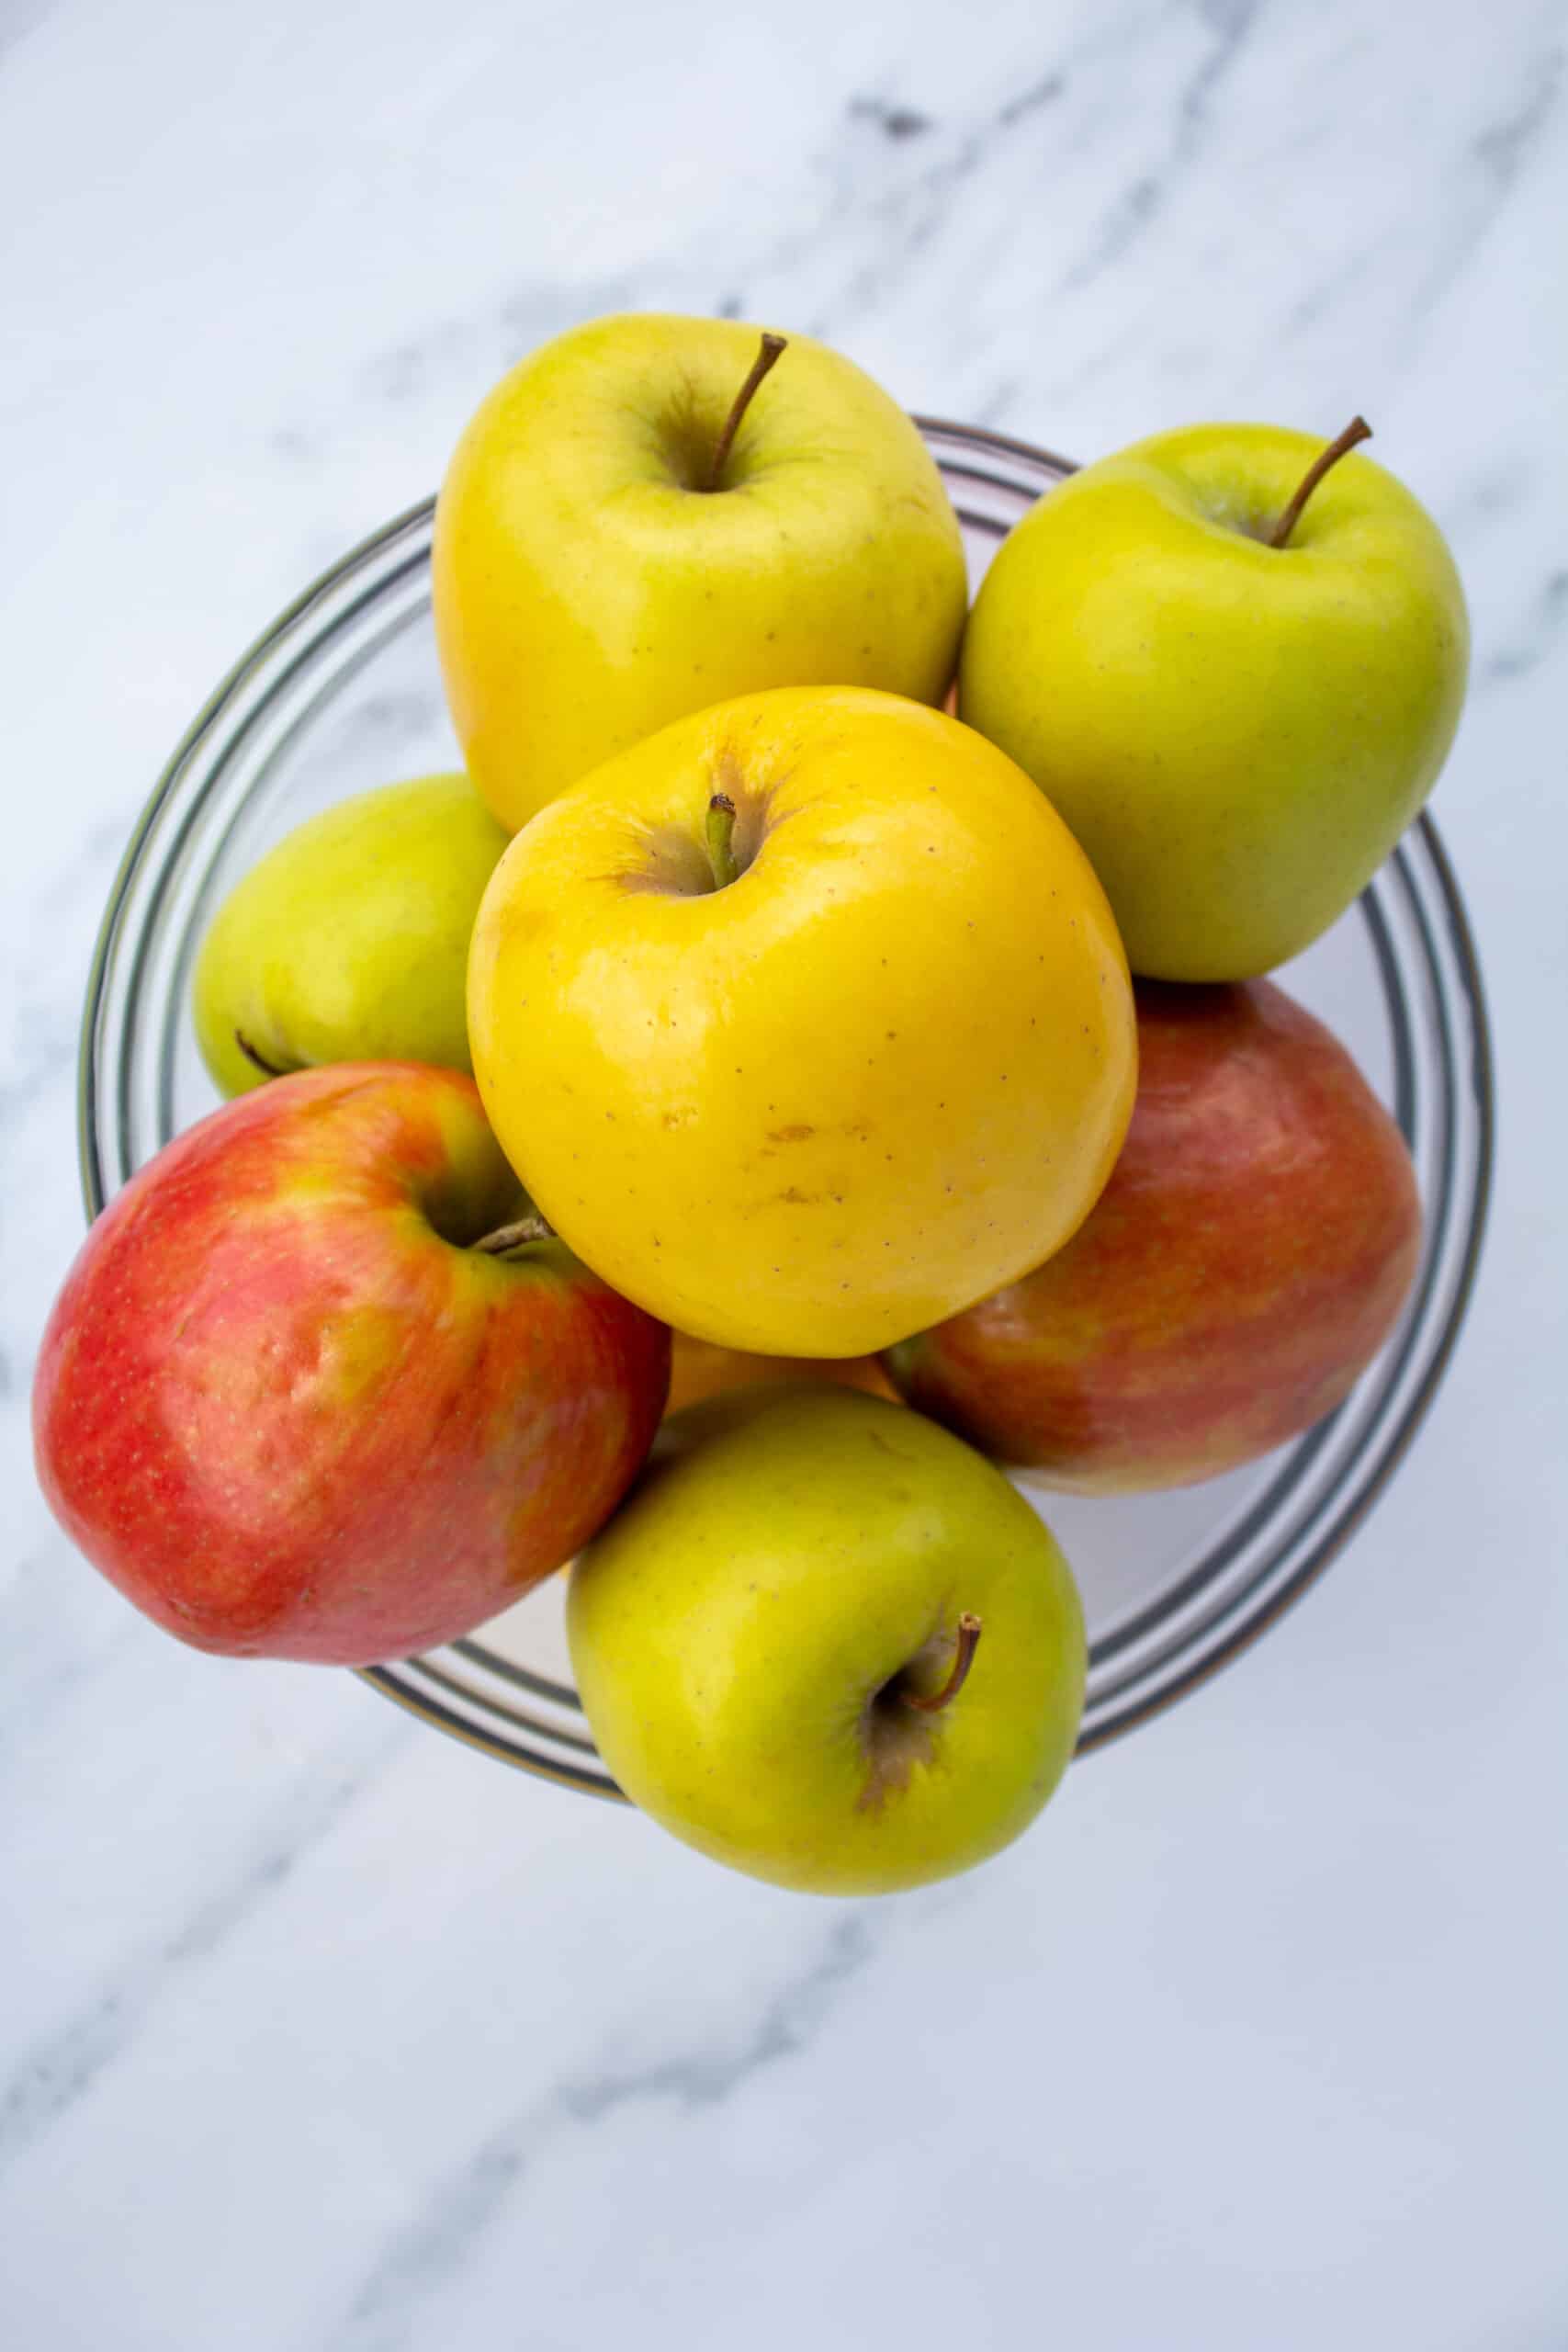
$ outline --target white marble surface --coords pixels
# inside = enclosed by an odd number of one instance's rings
[[[1562,6],[1095,0],[710,8],[276,0],[259,13],[181,0],[0,0],[0,278],[6,845],[0,866],[4,1582],[0,1597],[0,2299],[6,2340],[44,2352],[418,2352],[470,2339],[548,2352],[609,2345],[1033,2345],[1220,2352],[1546,2352],[1567,2342],[1563,1524],[1565,802],[1564,11]],[[73,1157],[73,1039],[90,941],[123,838],[162,757],[227,662],[307,575],[436,481],[448,443],[487,381],[528,342],[600,308],[739,308],[840,341],[913,405],[994,423],[1088,456],[1166,422],[1258,414],[1332,431],[1357,406],[1451,534],[1474,605],[1475,696],[1438,805],[1476,919],[1498,1035],[1503,1148],[1492,1240],[1467,1337],[1418,1451],[1344,1562],[1252,1655],[1173,1713],[1081,1769],[1033,1836],[976,1877],[886,1905],[810,1903],[726,1877],[631,1817],[531,1784],[417,1728],[344,1676],[204,1660],[137,1621],[53,1532],[30,1480],[25,1401],[38,1327],[81,1228]]]

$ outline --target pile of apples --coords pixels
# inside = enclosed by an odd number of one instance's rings
[[[1417,1188],[1400,1136],[1337,1041],[1263,976],[1348,907],[1430,789],[1458,724],[1468,654],[1463,596],[1442,537],[1416,500],[1353,446],[1258,426],[1179,430],[1090,465],[1040,503],[1002,547],[970,611],[959,524],[916,426],[859,368],[821,345],[717,321],[638,316],[596,321],[536,351],[493,390],[461,437],[437,505],[433,581],[439,652],[467,774],[398,784],[334,807],[275,848],[218,912],[195,979],[197,1033],[226,1104],[165,1147],[96,1222],[52,1313],[34,1391],[38,1469],[50,1503],[86,1556],[164,1627],[208,1650],[366,1665],[462,1636],[568,1563],[570,1654],[597,1745],[626,1792],[682,1838],[782,1884],[841,1893],[911,1886],[994,1853],[1039,1812],[1072,1755],[1087,1672],[1081,1605],[1055,1540],[998,1464],[1088,1494],[1179,1485],[1226,1470],[1300,1432],[1341,1399],[1395,1322],[1419,1253]]]

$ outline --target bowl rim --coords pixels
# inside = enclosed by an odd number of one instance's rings
[[[1076,1753],[1090,1754],[1174,1706],[1253,1645],[1312,1588],[1356,1534],[1402,1464],[1448,1371],[1472,1302],[1492,1206],[1496,1144],[1495,1068],[1485,990],[1474,935],[1451,860],[1434,820],[1425,808],[1410,825],[1427,856],[1472,1026],[1467,1090],[1475,1112],[1473,1199],[1469,1224],[1452,1276],[1450,1300],[1422,1372],[1382,1440],[1378,1456],[1359,1490],[1293,1570],[1216,1641],[1203,1647],[1142,1697],[1082,1732]],[[432,494],[417,501],[353,545],[302,589],[248,645],[210,692],[167,758],[132,828],[114,876],[90,958],[78,1036],[76,1087],[77,1170],[89,1227],[107,1204],[96,1144],[98,1095],[96,1042],[114,951],[142,851],[188,764],[230,705],[315,606],[330,602],[351,576],[402,536],[433,523],[437,501]],[[352,1671],[405,1711],[517,1770],[613,1802],[628,1802],[607,1775],[518,1750],[396,1679],[391,1661]],[[912,419],[924,437],[991,451],[1062,480],[1081,469],[1077,462],[1031,442],[987,428],[916,413]]]

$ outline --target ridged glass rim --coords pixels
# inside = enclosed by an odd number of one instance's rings
[[[1493,1054],[1479,960],[1459,885],[1434,820],[1421,815],[1359,900],[1384,989],[1393,1035],[1395,1117],[1413,1142],[1418,1082],[1409,1005],[1400,980],[1393,924],[1406,928],[1424,956],[1438,1042],[1443,1123],[1435,1200],[1422,1202],[1427,1229],[1415,1297],[1399,1331],[1345,1404],[1290,1448],[1274,1477],[1190,1573],[1093,1645],[1080,1755],[1163,1712],[1249,1647],[1342,1553],[1406,1455],[1448,1368],[1473,1290],[1491,1197],[1495,1125]],[[378,529],[321,574],[255,639],[218,685],[180,741],[141,810],[114,879],[90,967],[79,1040],[77,1112],[80,1181],[89,1222],[113,1194],[105,1174],[101,1124],[112,1091],[114,1139],[123,1182],[133,1167],[130,1057],[145,958],[169,879],[224,769],[220,761],[162,842],[182,784],[245,695],[284,655],[254,708],[244,713],[234,744],[283,698],[320,650],[427,569],[434,501],[427,497]],[[437,1728],[520,1769],[592,1794],[625,1801],[601,1768],[574,1690],[485,1648],[481,1633],[439,1651],[359,1670],[371,1686]],[[917,417],[966,529],[1000,539],[1021,508],[1077,469],[1070,460],[988,429]],[[1219,1576],[1298,1494],[1350,1413],[1364,1422],[1337,1476],[1247,1581],[1234,1590],[1218,1588]],[[287,732],[292,738],[379,647],[425,609],[414,603],[345,659]],[[110,989],[129,946],[130,981],[116,1081],[111,1091]],[[160,1141],[172,1132],[174,1007],[166,1008],[158,1099]],[[130,930],[133,896],[155,845],[162,853],[147,910]],[[300,631],[317,615],[323,625],[299,644]],[[1214,1593],[1209,1615],[1183,1616]],[[1453,1012],[1466,1016],[1468,1038],[1456,1034]]]

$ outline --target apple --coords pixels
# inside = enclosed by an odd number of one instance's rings
[[[1035,1513],[993,1466],[930,1421],[852,1389],[742,1392],[692,1408],[665,1425],[647,1471],[620,1511],[580,1557],[568,1580],[568,1632],[575,1679],[601,1754],[626,1793],[675,1836],[729,1866],[790,1888],[841,1895],[893,1892],[954,1873],[998,1851],[1028,1826],[1056,1786],[1073,1752],[1088,1671],[1081,1605],[1060,1549]]]
[[[786,684],[863,684],[939,703],[953,674],[968,598],[959,526],[936,466],[909,417],[856,365],[807,336],[775,337],[726,320],[633,313],[576,327],[523,361],[491,392],[461,436],[439,494],[433,559],[434,620],[448,698],[468,770],[497,815],[513,830],[593,767],[677,718],[742,692]]]
[[[584,1261],[658,1318],[720,1348],[839,1358],[868,1353],[968,1304],[1048,1256],[1083,1219],[1110,1170],[1132,1106],[1135,1048],[1132,994],[1113,922],[1089,865],[1049,805],[1009,759],[952,718],[904,699],[857,687],[759,693],[679,722],[581,780],[514,838],[487,890],[474,931],[468,1001],[475,1072],[494,1129],[534,1202]]]
[[[666,1417],[707,1398],[738,1390],[818,1383],[855,1387],[898,1402],[897,1395],[874,1354],[836,1360],[756,1354],[720,1348],[677,1331],[671,1333],[671,1373]]]
[[[208,931],[197,960],[193,994],[197,1039],[209,1073],[225,1095],[241,1094],[277,1074],[334,1062],[399,1058],[468,1070],[464,992],[468,940],[480,897],[508,839],[462,774],[429,776],[359,794],[305,821],[271,850],[236,886]]]
[[[411,1065],[348,1065],[287,1077],[223,1107],[173,1141],[135,1176],[92,1227],[48,1323],[33,1392],[36,1457],[42,1490],[62,1524],[94,1565],[155,1622],[203,1650],[363,1666],[457,1637],[502,1610],[570,1556],[613,1509],[644,1458],[665,1401],[669,1335],[527,1224],[508,1228],[520,1199],[467,1076]]]
[[[1326,450],[1301,432],[1217,424],[1162,434],[1088,467],[1042,501],[1003,544],[981,588],[965,634],[959,714],[1009,752],[1047,794],[1087,852],[1111,899],[1134,973],[1182,981],[1232,980],[1258,975],[1306,947],[1349,905],[1418,809],[1440,770],[1460,718],[1469,654],[1461,583],[1440,532],[1415,497],[1369,458],[1342,454],[1368,430],[1359,420]]]
[[[1140,1074],[1135,1109],[1118,1165],[1093,1212],[1066,1249],[1031,1275],[887,1354],[885,1363],[904,1396],[1001,1461],[1035,1469],[1046,1485],[1089,1495],[1188,1485],[1233,1468],[1299,1435],[1342,1400],[1394,1326],[1418,1262],[1422,1217],[1415,1175],[1399,1130],[1335,1036],[1270,981],[1196,988],[1138,983]]]

